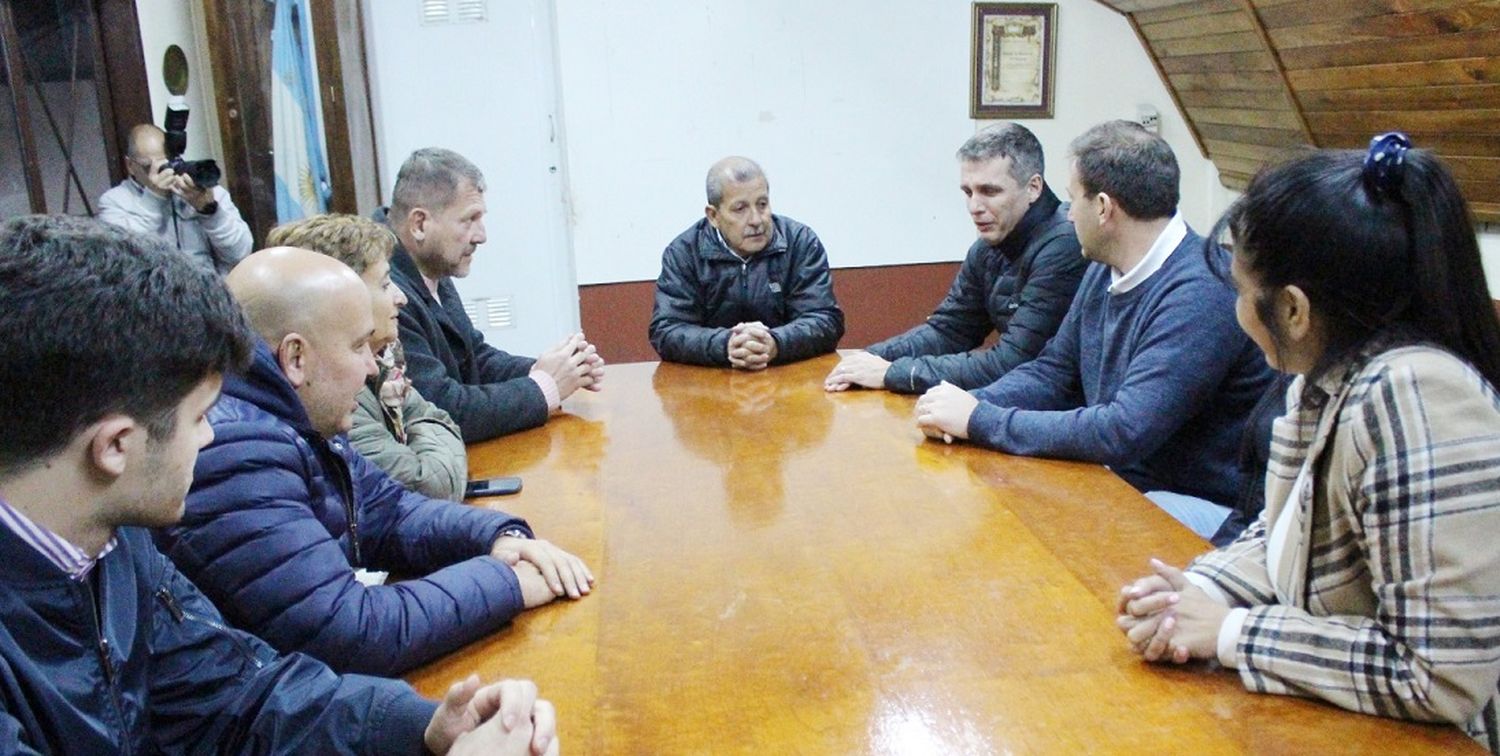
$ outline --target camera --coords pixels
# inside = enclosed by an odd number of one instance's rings
[[[168,103],[164,122],[166,167],[172,169],[176,174],[189,176],[198,187],[207,189],[218,185],[222,174],[217,162],[212,159],[194,160],[183,160],[182,155],[186,148],[187,136],[185,131],[189,116],[189,110],[184,99],[174,96]]]

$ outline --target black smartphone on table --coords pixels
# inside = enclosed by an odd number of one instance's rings
[[[465,498],[477,497],[502,496],[516,494],[522,490],[522,482],[521,477],[511,476],[483,479],[469,481],[466,487]]]

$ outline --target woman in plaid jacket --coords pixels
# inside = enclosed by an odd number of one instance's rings
[[[1497,695],[1500,684],[1500,421],[1500,323],[1486,289],[1474,229],[1456,183],[1439,161],[1396,133],[1374,139],[1368,153],[1322,150],[1260,174],[1220,222],[1214,238],[1230,230],[1237,247],[1231,266],[1240,324],[1278,369],[1299,375],[1287,393],[1287,414],[1274,424],[1264,513],[1239,539],[1179,570],[1153,560],[1152,573],[1121,589],[1118,625],[1147,660],[1213,659],[1236,670],[1250,690],[1320,698],[1353,711],[1412,720],[1452,722],[1495,753],[1500,753]]]

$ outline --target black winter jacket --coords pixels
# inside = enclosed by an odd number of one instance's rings
[[[719,239],[718,233],[706,218],[697,221],[667,246],[663,258],[648,337],[663,360],[702,365],[729,366],[727,350],[731,327],[741,322],[760,321],[770,329],[778,349],[773,365],[802,360],[834,350],[844,331],[843,314],[835,301],[826,254],[816,234],[809,228],[785,216],[775,215],[773,237],[765,249],[744,260],[732,252]]]
[[[1045,185],[1040,196],[1030,207],[1015,228],[998,246],[991,246],[981,239],[973,243],[945,299],[924,324],[866,349],[892,363],[885,376],[885,388],[899,393],[921,393],[945,380],[967,390],[989,385],[1013,368],[1034,358],[1057,330],[1071,303],[1087,265],[1065,207]],[[990,349],[975,351],[992,331],[999,332],[999,341]]]
[[[465,443],[473,443],[539,426],[546,422],[550,410],[540,387],[528,377],[535,359],[511,355],[486,343],[483,334],[473,327],[451,278],[442,278],[438,285],[441,302],[430,293],[412,257],[398,244],[391,262],[391,277],[409,300],[399,313],[399,335],[407,360],[406,373],[422,396],[447,412],[460,427]]]

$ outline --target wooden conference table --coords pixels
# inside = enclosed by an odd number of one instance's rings
[[[1101,466],[1014,457],[925,440],[912,422],[913,399],[881,392],[823,393],[820,382],[837,360],[830,356],[757,374],[651,363],[609,366],[602,393],[578,392],[544,428],[470,448],[471,476],[522,475],[523,493],[490,502],[527,518],[539,534],[584,558],[599,580],[593,595],[527,612],[511,626],[407,676],[420,692],[435,698],[464,675],[531,678],[557,707],[565,753],[962,753],[1124,751],[1152,753],[1481,752],[1457,730],[1354,715],[1317,702],[1248,693],[1232,671],[1147,665],[1134,656],[1113,624],[1114,593],[1156,556],[1181,565],[1207,545]]]

